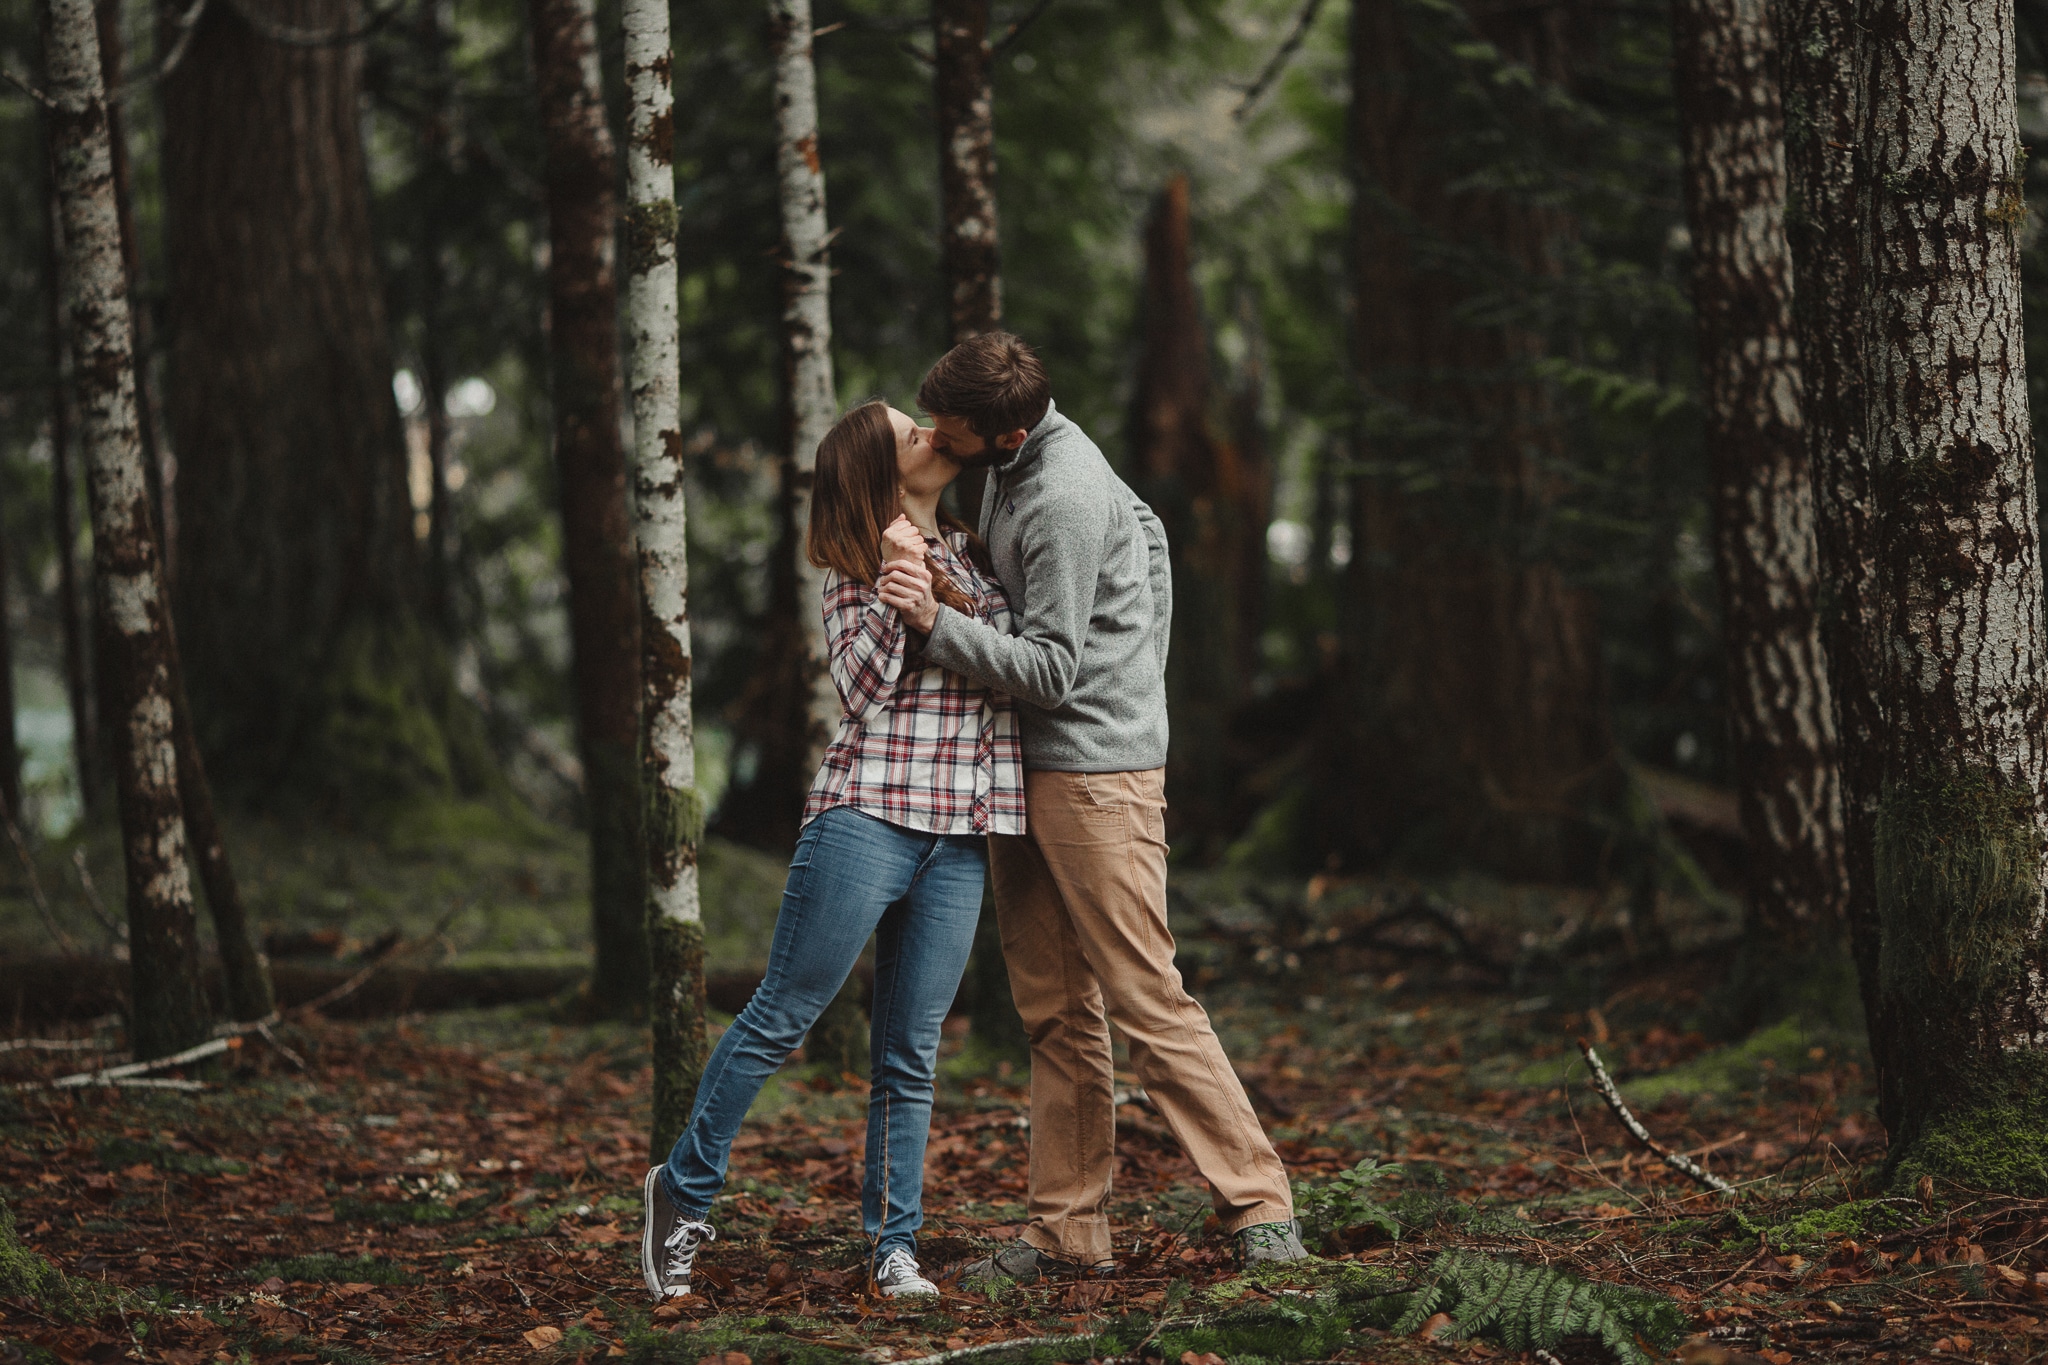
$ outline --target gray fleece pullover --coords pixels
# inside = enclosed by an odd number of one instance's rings
[[[930,661],[1013,696],[1019,703],[1024,763],[1028,769],[1082,772],[1143,771],[1165,765],[1169,722],[1164,678],[1173,592],[1164,529],[1158,518],[1116,475],[1094,442],[1052,407],[1012,457],[991,469],[978,526],[1018,624],[1011,636],[942,606],[924,652]]]

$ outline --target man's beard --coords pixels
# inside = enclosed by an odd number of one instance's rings
[[[1015,453],[987,442],[980,451],[968,456],[948,455],[963,471],[988,469]]]

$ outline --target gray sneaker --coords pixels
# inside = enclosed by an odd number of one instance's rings
[[[1301,1243],[1299,1220],[1251,1225],[1239,1231],[1236,1237],[1241,1268],[1248,1269],[1257,1264],[1271,1262],[1293,1262],[1311,1259],[1311,1255]]]
[[[969,1263],[960,1272],[960,1282],[1006,1277],[1021,1285],[1029,1285],[1044,1279],[1096,1278],[1113,1274],[1116,1268],[1113,1263],[1091,1266],[1054,1257],[1018,1239],[992,1256]]]
[[[910,1295],[936,1295],[940,1292],[937,1285],[922,1275],[918,1262],[907,1248],[895,1247],[884,1256],[874,1272],[875,1287],[881,1295],[891,1297]]]
[[[643,1279],[650,1293],[661,1299],[691,1294],[691,1274],[697,1249],[704,1243],[715,1239],[716,1232],[708,1222],[690,1219],[674,1206],[660,1177],[663,1168],[658,1166],[649,1169],[643,1187],[644,1220],[642,1242]]]

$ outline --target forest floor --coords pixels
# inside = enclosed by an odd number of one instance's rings
[[[1114,1201],[1121,1274],[1051,1287],[958,1284],[956,1267],[1017,1233],[1024,1214],[1027,1102],[1019,1070],[986,1062],[952,1027],[928,1162],[922,1258],[946,1289],[938,1303],[870,1298],[858,1214],[865,1090],[850,1078],[789,1070],[764,1094],[740,1140],[697,1296],[656,1308],[641,1289],[637,1258],[650,1084],[642,1029],[574,1021],[561,1002],[350,1023],[303,1016],[278,1033],[301,1063],[254,1039],[194,1076],[204,1090],[0,1090],[0,1187],[24,1243],[84,1285],[97,1312],[0,1298],[0,1360],[336,1362],[447,1359],[532,1362],[613,1359],[728,1365],[906,1362],[1001,1342],[1038,1343],[967,1355],[974,1362],[1384,1360],[1612,1360],[1589,1335],[1525,1354],[1517,1329],[1563,1315],[1651,1357],[1710,1362],[2036,1360],[2048,1353],[2048,1207],[1948,1191],[1878,1203],[1882,1143],[1853,1029],[1793,1017],[1717,1048],[1695,1026],[1712,1014],[1726,950],[1694,945],[1660,964],[1510,986],[1465,962],[1339,932],[1369,913],[1361,901],[1257,946],[1253,930],[1211,918],[1188,937],[1184,962],[1294,1175],[1322,1261],[1296,1271],[1238,1277],[1197,1175],[1141,1099],[1121,1106]],[[1651,1132],[1736,1185],[1732,1195],[1708,1193],[1643,1151],[1590,1088],[1574,1040],[1593,1038]],[[0,1053],[4,1080],[49,1081],[93,1054]],[[1502,1309],[1486,1322],[1473,1266],[1510,1265]],[[1567,1297],[1578,1278],[1614,1288]]]

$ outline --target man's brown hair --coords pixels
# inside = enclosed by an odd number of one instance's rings
[[[933,366],[920,387],[917,401],[927,414],[961,418],[979,438],[992,444],[997,437],[1019,429],[1029,432],[1043,419],[1050,405],[1049,382],[1037,355],[1022,339],[1005,332],[991,332],[967,339],[952,348]]]

